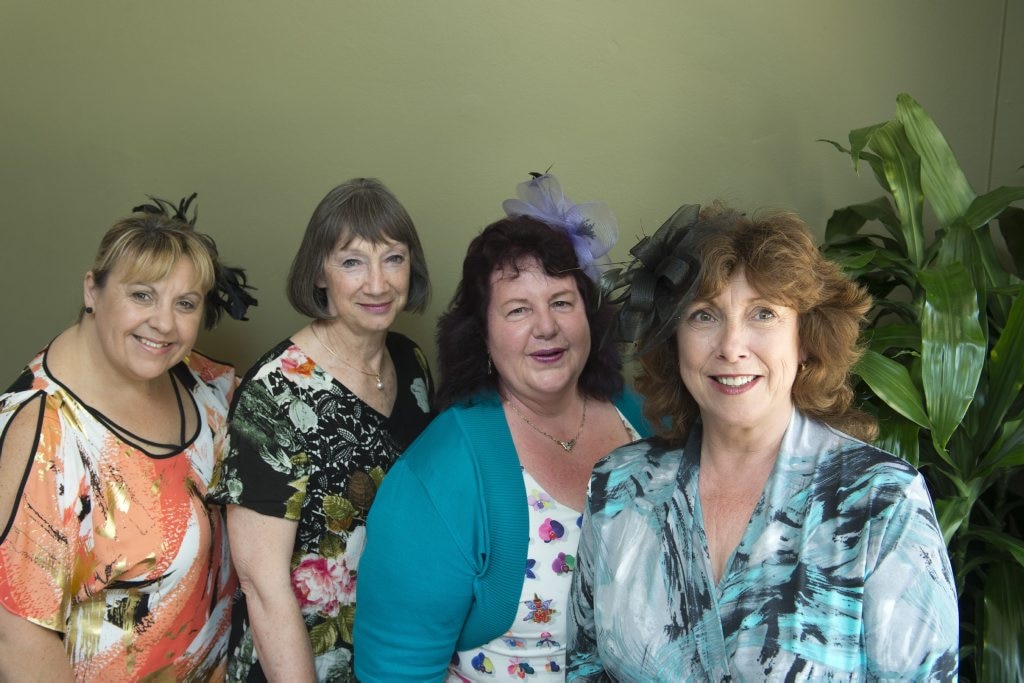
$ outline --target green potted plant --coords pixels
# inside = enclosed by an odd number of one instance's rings
[[[920,468],[928,482],[950,554],[960,598],[961,624],[961,677],[968,680],[1024,680],[1024,496],[1024,300],[1020,275],[1024,270],[1024,209],[1012,205],[1024,199],[1024,187],[1001,187],[979,196],[970,186],[943,135],[922,107],[908,94],[900,94],[895,119],[849,132],[849,147],[826,140],[852,158],[855,170],[866,163],[887,195],[836,210],[827,223],[823,251],[867,287],[876,300],[865,331],[865,354],[855,370],[866,409],[878,415],[881,432],[878,444]],[[991,230],[1000,229],[1010,256],[1001,260]],[[926,228],[925,203],[934,217],[934,229]]]

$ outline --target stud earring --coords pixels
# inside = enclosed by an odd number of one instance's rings
[[[806,362],[801,362],[799,365],[799,370],[800,372],[804,372],[806,370],[807,364]]]
[[[90,315],[94,313],[94,309],[90,306],[86,306],[84,309],[85,314],[86,314]]]

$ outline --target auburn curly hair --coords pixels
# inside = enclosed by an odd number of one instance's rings
[[[838,265],[824,258],[812,239],[805,223],[796,214],[788,212],[758,212],[749,218],[718,201],[702,211],[694,229],[698,235],[697,246],[702,267],[696,298],[709,299],[721,292],[737,269],[742,269],[750,285],[764,297],[797,310],[800,345],[807,359],[796,376],[792,390],[793,403],[801,412],[866,442],[877,437],[877,420],[853,406],[854,395],[850,381],[850,371],[863,352],[858,343],[860,326],[872,303],[868,293],[844,274]],[[675,334],[641,356],[636,386],[645,399],[644,412],[660,436],[677,445],[684,442],[700,410],[681,379]],[[644,348],[644,338],[638,348]]]

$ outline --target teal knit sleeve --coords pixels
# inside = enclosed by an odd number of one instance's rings
[[[473,599],[478,563],[473,556],[474,536],[471,513],[467,524],[453,515],[451,501],[445,497],[464,495],[456,482],[467,480],[454,472],[449,476],[435,466],[451,461],[444,449],[452,434],[444,435],[444,425],[434,422],[385,476],[367,519],[367,544],[359,565],[357,590],[358,602],[354,634],[356,676],[364,683],[383,681],[442,681]]]

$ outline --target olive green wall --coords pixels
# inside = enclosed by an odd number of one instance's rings
[[[309,215],[326,190],[356,174],[381,177],[407,206],[422,235],[435,287],[427,315],[401,317],[399,326],[433,352],[433,323],[453,291],[466,243],[482,226],[500,216],[500,203],[530,171],[551,167],[575,201],[602,199],[614,207],[621,225],[620,258],[642,231],[652,232],[680,203],[722,198],[740,207],[776,206],[796,209],[819,231],[832,208],[878,195],[871,179],[854,177],[850,162],[816,138],[844,139],[849,129],[892,117],[898,92],[913,93],[945,130],[976,190],[1024,181],[1017,167],[1024,163],[1024,46],[1023,0],[904,0],[731,2],[407,1],[123,1],[66,2],[1,0],[0,5],[0,283],[0,383],[7,384],[32,353],[73,320],[81,301],[81,282],[101,233],[149,192],[171,199],[198,190],[201,229],[214,235],[228,260],[247,267],[262,302],[249,323],[225,322],[199,346],[242,367],[304,322],[286,304],[282,282]]]

